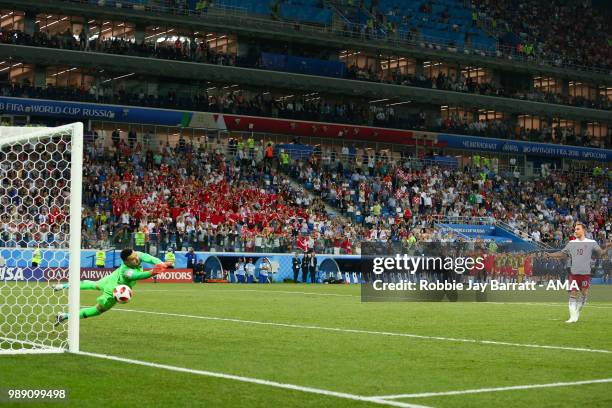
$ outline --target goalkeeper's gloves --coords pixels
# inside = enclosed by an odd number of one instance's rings
[[[162,272],[168,268],[167,263],[162,262],[162,263],[154,265],[151,271],[151,275],[155,275]]]

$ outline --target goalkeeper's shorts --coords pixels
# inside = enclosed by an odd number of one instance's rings
[[[117,302],[114,296],[111,294],[104,292],[103,294],[96,299],[98,304],[102,306],[105,310],[108,310],[114,306]]]

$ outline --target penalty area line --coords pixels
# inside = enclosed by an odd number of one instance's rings
[[[462,390],[439,392],[418,393],[377,396],[373,398],[390,400],[392,399],[415,398],[421,398],[458,395],[484,393],[505,391],[522,390],[548,388],[568,386],[593,384],[608,383],[612,382],[612,378],[608,378],[604,379],[600,379],[568,382],[562,382],[543,384],[537,384],[487,388]]]
[[[187,318],[216,321],[233,322],[233,323],[280,327],[323,331],[375,335],[412,338],[426,340],[434,340],[477,344],[507,346],[530,348],[556,350],[612,354],[612,350],[583,348],[564,346],[545,345],[486,340],[421,335],[409,333],[397,332],[390,332],[355,329],[349,329],[310,325],[305,325],[284,323],[268,322],[209,316],[203,316],[140,310],[132,309],[114,308],[110,310],[121,312],[139,313],[163,316]]]
[[[296,391],[358,401],[368,402],[380,405],[392,406],[402,408],[430,408],[426,406],[407,403],[396,401],[389,401],[375,397],[370,397],[346,393],[338,392],[322,389],[272,381],[255,378],[202,370],[193,369],[132,359],[109,355],[81,351],[75,354],[91,357],[115,361],[130,364],[144,366],[171,371],[230,380]]]

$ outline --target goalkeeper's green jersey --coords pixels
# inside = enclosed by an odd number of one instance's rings
[[[138,252],[141,263],[136,267],[128,267],[123,263],[113,272],[99,281],[99,288],[103,291],[111,294],[117,285],[126,285],[133,288],[137,280],[147,279],[152,276],[150,271],[144,271],[142,263],[145,263],[155,265],[162,263],[162,260],[145,253]]]

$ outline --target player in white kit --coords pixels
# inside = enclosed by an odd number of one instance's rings
[[[595,240],[586,238],[585,233],[585,225],[578,221],[575,225],[574,234],[576,238],[568,243],[560,252],[550,254],[551,257],[569,257],[571,264],[571,270],[569,278],[570,286],[569,309],[570,317],[565,323],[574,323],[578,321],[580,313],[587,300],[588,296],[591,279],[590,275],[591,271],[591,260],[593,256],[600,257],[605,253],[610,244],[605,245],[603,250]],[[577,301],[578,289],[579,288],[582,295],[579,304]]]

